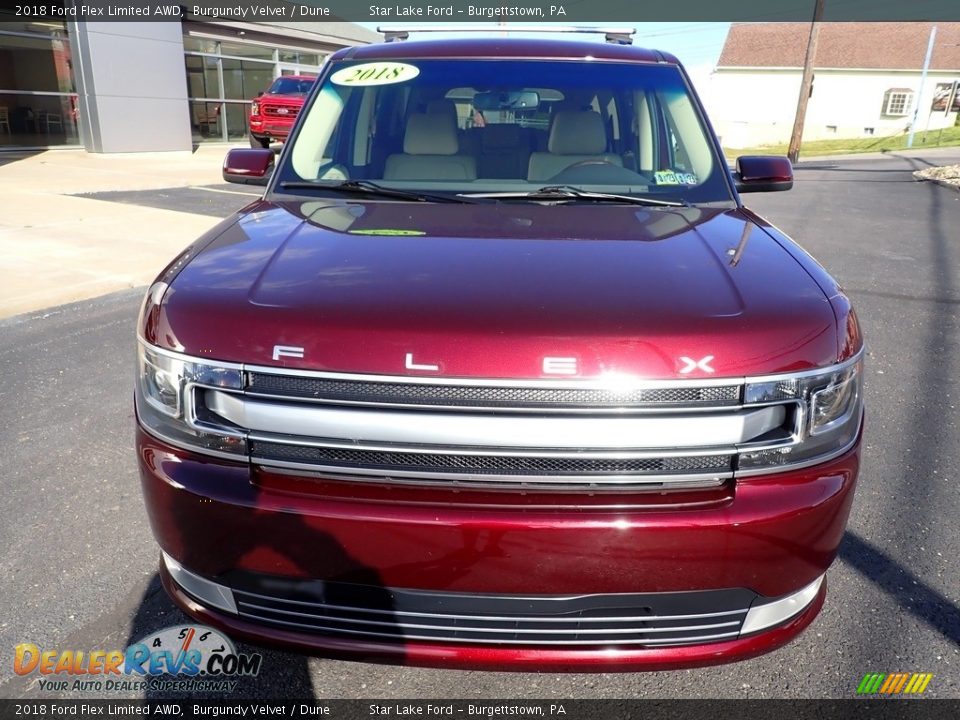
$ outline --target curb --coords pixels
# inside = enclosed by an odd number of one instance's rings
[[[915,180],[919,182],[929,182],[954,191],[960,194],[960,178],[953,180],[954,181],[944,179],[923,177],[919,175],[922,171],[914,171],[912,174]]]

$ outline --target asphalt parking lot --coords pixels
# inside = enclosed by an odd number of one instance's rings
[[[328,660],[246,646],[265,655],[260,676],[242,681],[230,697],[405,698],[851,698],[865,672],[928,672],[934,674],[927,697],[960,698],[960,377],[960,192],[913,180],[909,172],[934,164],[921,152],[914,155],[802,163],[793,192],[746,196],[748,204],[808,248],[844,285],[856,304],[867,339],[867,431],[857,498],[839,558],[828,575],[829,591],[825,608],[813,625],[790,646],[757,659],[720,667],[665,673],[611,674],[519,674],[407,668]],[[135,467],[131,397],[135,318],[142,290],[133,290],[0,321],[0,459],[5,490],[0,494],[0,566],[5,610],[0,620],[0,697],[56,697],[30,678],[12,673],[13,647],[21,641],[52,649],[121,649],[153,631],[187,621],[161,591],[156,573],[158,553],[145,516]],[[231,186],[98,194],[99,199],[224,216],[250,201],[249,189]],[[960,161],[959,153],[935,156],[937,165]]]

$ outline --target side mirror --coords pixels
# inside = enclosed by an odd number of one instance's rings
[[[254,149],[236,148],[228,151],[223,164],[222,175],[225,182],[255,185],[267,185],[272,174],[274,162],[274,153],[269,149],[252,148]]]
[[[261,91],[257,93],[257,97],[260,97],[264,95],[264,91]]]
[[[791,161],[786,156],[742,156],[737,158],[735,176],[736,188],[739,193],[783,191],[791,189],[793,185],[793,171]]]

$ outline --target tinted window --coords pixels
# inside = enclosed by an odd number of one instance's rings
[[[314,79],[302,79],[287,77],[281,77],[276,79],[270,88],[268,93],[275,94],[304,94],[309,93],[315,81]]]
[[[503,189],[529,190],[550,184],[568,184],[622,194],[652,195],[691,202],[730,201],[725,169],[678,68],[666,65],[571,61],[509,60],[409,60],[398,62],[335,63],[328,70],[281,171],[281,179],[332,181],[363,179],[398,187],[466,192]]]

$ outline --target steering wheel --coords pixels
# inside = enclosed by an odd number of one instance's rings
[[[583,167],[594,166],[608,166],[616,168],[621,168],[622,166],[602,158],[591,158],[576,162],[564,168],[558,175],[569,170],[576,169]]]
[[[619,184],[632,185],[640,182],[647,184],[647,179],[635,172],[609,160],[602,158],[588,158],[571,164],[550,178],[548,182],[560,184],[569,183],[576,183]]]

